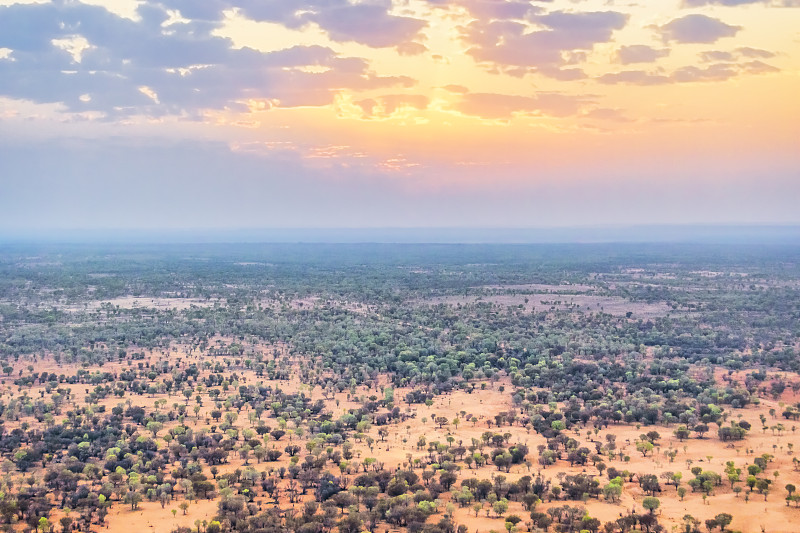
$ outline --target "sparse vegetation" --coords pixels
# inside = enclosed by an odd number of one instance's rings
[[[797,526],[799,467],[793,448],[799,412],[800,271],[796,249],[578,246],[286,246],[161,249],[6,248],[0,252],[0,451],[4,476],[0,484],[0,525],[10,530],[125,530],[157,523],[156,530],[214,532],[407,530],[412,532],[517,531],[680,531],[755,529],[742,508],[755,497],[784,523]]]

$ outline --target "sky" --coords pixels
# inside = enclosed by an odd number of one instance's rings
[[[203,0],[0,0],[0,233],[93,229],[468,227],[557,227],[668,224],[800,224],[800,0]]]

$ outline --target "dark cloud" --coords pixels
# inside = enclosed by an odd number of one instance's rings
[[[735,36],[742,28],[738,26],[729,25],[717,19],[701,14],[691,14],[671,21],[659,27],[660,32],[665,40],[681,43],[713,43],[723,38]]]

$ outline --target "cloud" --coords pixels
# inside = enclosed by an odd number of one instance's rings
[[[747,62],[741,65],[741,68],[748,73],[753,74],[763,74],[780,72],[780,69],[771,65],[765,63],[758,60]]]
[[[729,64],[720,63],[711,65],[705,68],[697,67],[693,65],[682,67],[673,72],[671,78],[676,82],[681,83],[692,82],[723,81],[735,77],[739,72],[735,67]]]
[[[579,68],[561,68],[546,66],[538,68],[539,73],[560,81],[573,81],[587,78],[586,72]]]
[[[613,108],[596,108],[585,112],[582,116],[588,118],[616,122],[631,122],[634,120],[624,115],[624,110]]]
[[[773,58],[776,54],[772,52],[766,50],[753,48],[749,47],[740,47],[735,50],[743,56],[753,58]]]
[[[699,54],[701,61],[706,62],[729,61],[734,61],[736,57],[734,53],[726,51],[710,50],[712,51],[706,51]]]
[[[595,79],[599,82],[605,84],[623,84],[640,85],[644,86],[649,85],[661,85],[671,83],[671,79],[667,76],[657,73],[653,73],[641,70],[628,70],[619,72],[604,74]]]
[[[444,89],[448,91],[449,92],[463,94],[469,92],[468,88],[462,85],[450,84],[451,85],[446,85],[441,88]]]
[[[616,55],[616,60],[622,64],[645,63],[652,63],[663,57],[668,56],[671,50],[667,49],[661,49],[655,48],[645,45],[626,45],[620,47]]]
[[[525,19],[531,15],[541,12],[541,7],[531,5],[530,2],[518,0],[427,0],[427,4],[437,7],[445,8],[458,7],[465,9],[472,17],[483,20],[501,19]]]
[[[666,24],[658,27],[664,40],[682,43],[713,43],[723,38],[735,36],[742,28],[738,26],[729,25],[717,19],[701,14],[691,14],[673,20]]]
[[[392,2],[388,0],[376,0],[354,3],[346,0],[226,0],[227,8],[231,9],[236,8],[246,17],[257,22],[269,22],[278,23],[293,29],[302,29],[313,23],[326,32],[331,40],[339,42],[354,42],[377,48],[405,46],[422,38],[420,32],[427,26],[427,22],[417,18],[392,14]],[[166,0],[171,4],[185,4],[196,0]],[[216,7],[207,11],[214,12]],[[189,12],[194,8],[188,7]]]
[[[174,9],[179,11],[183,17],[194,20],[215,21],[221,21],[224,11],[233,7],[230,1],[222,0],[204,0],[200,1],[194,0],[161,0],[162,5],[170,9]]]
[[[728,62],[711,64],[705,67],[699,67],[695,65],[690,65],[679,68],[668,75],[661,72],[651,72],[640,70],[630,70],[605,74],[595,79],[602,84],[625,84],[646,86],[651,85],[662,85],[676,83],[711,82],[724,81],[745,74],[765,74],[779,72],[780,69],[757,60],[742,63]]]
[[[800,0],[683,0],[683,7],[700,7],[710,5],[719,5],[729,7],[736,7],[745,5],[760,4],[775,7],[800,7]]]
[[[415,42],[406,42],[396,46],[395,48],[398,53],[403,56],[412,56],[419,55],[429,50],[425,45]]]
[[[429,97],[422,95],[386,95],[380,97],[361,100],[353,103],[362,110],[364,118],[389,118],[400,110],[409,108],[419,110],[427,109],[430,102]]]
[[[102,8],[77,3],[0,6],[0,48],[7,49],[14,61],[0,61],[0,94],[45,103],[63,102],[72,112],[99,111],[108,116],[139,114],[158,116],[169,114],[199,115],[203,109],[233,107],[243,100],[261,99],[270,102],[270,106],[320,106],[332,103],[338,91],[377,89],[396,86],[409,87],[416,82],[407,76],[379,76],[371,71],[366,59],[340,56],[330,48],[319,46],[298,46],[267,53],[247,48],[234,49],[231,40],[212,34],[219,24],[202,20],[175,23],[163,28],[168,15],[164,7],[153,4],[139,5],[140,21],[118,17]],[[213,19],[213,9],[204,15]]]
[[[758,3],[764,3],[764,0],[683,0],[683,7],[695,7],[709,5],[737,6]]]
[[[462,96],[460,100],[455,106],[455,110],[463,114],[488,119],[509,119],[516,115],[535,115],[566,116],[576,114],[584,104],[591,102],[587,98],[559,93],[539,93],[534,96],[526,96],[491,93],[467,93]]]
[[[420,31],[427,26],[427,22],[417,18],[392,14],[392,2],[387,0],[369,0],[356,3],[345,0],[160,0],[165,8],[178,10],[182,16],[189,19],[221,24],[226,10],[237,10],[252,21],[277,23],[292,29],[302,29],[314,24],[324,31],[331,40],[338,42],[355,42],[376,48],[399,47],[406,51],[411,50],[411,43],[422,38]]]
[[[321,10],[313,15],[309,15],[309,19],[315,22],[326,31],[332,40],[344,42],[353,41],[373,47],[393,47],[406,44],[418,38],[421,30],[427,26],[427,22],[416,18],[392,15],[387,12],[392,3],[370,4],[348,4]]]
[[[614,32],[624,27],[628,19],[628,15],[614,11],[577,13],[558,11],[532,17],[532,22],[545,29],[532,30],[529,24],[511,20],[476,20],[461,28],[461,38],[469,47],[466,53],[481,63],[485,63],[495,69],[517,75],[540,70],[544,75],[554,75],[563,67],[571,64],[570,55],[576,51],[591,50],[595,44],[609,42]]]
[[[738,61],[745,58],[752,59],[768,59],[774,57],[774,53],[765,50],[746,47],[739,47],[732,51],[727,51],[713,50],[701,52],[699,56],[702,62],[731,62]]]

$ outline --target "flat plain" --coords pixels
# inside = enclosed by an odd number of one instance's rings
[[[243,245],[238,247],[111,249],[8,247],[0,251],[0,450],[4,475],[0,487],[0,527],[16,531],[232,531],[373,532],[674,531],[790,532],[800,530],[800,463],[795,452],[799,411],[800,249],[726,246],[725,253],[688,246],[337,246]]]

